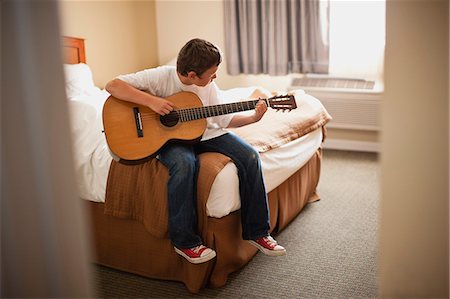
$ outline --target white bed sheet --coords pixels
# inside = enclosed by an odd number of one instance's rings
[[[314,154],[320,146],[322,141],[322,130],[318,129],[282,146],[260,154],[262,165],[263,176],[267,193],[273,190],[303,166]],[[240,208],[239,183],[237,175],[237,169],[233,162],[229,162],[219,173],[213,183],[207,203],[207,215],[216,218],[220,218]]]
[[[74,156],[79,196],[84,199],[96,202],[104,202],[108,174],[112,157],[110,153],[104,136],[101,131],[101,119],[103,103],[110,94],[103,90],[94,95],[72,98],[70,108],[74,145]],[[260,154],[262,163],[263,173],[267,193],[271,191],[299,169],[308,161],[319,147],[322,141],[322,129],[317,130],[288,143],[280,147]],[[237,169],[231,161],[218,174],[213,184],[207,203],[207,215],[212,217],[221,218],[240,208],[239,189],[239,183],[237,175]],[[86,122],[87,111],[93,113],[87,105],[93,106],[96,114],[95,121]],[[94,146],[86,146],[86,140],[95,140]],[[245,98],[250,89],[246,88],[241,99]],[[79,130],[84,130],[84,134],[79,134]],[[232,90],[233,96],[236,94],[236,90]],[[88,139],[85,134],[89,135]]]

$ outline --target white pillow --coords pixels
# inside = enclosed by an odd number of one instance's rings
[[[83,63],[77,64],[64,64],[64,68],[66,83],[66,90],[67,98],[71,99],[72,98],[85,95],[92,95],[98,92],[100,89],[96,87],[93,81],[93,77],[91,69],[88,65]]]
[[[250,87],[239,87],[226,90],[218,90],[218,95],[221,100],[225,103],[229,103],[242,101],[251,98],[255,98],[259,97],[266,98],[273,95],[266,89],[262,87],[256,86],[252,86]]]

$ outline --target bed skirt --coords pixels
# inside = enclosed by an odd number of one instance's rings
[[[240,212],[236,211],[222,218],[206,217],[206,223],[199,224],[200,232],[206,246],[213,248],[217,251],[217,257],[209,262],[196,265],[190,263],[175,252],[169,239],[155,237],[148,232],[141,221],[117,218],[104,213],[104,203],[86,201],[91,219],[94,254],[94,262],[105,266],[151,278],[178,281],[183,282],[188,290],[193,293],[198,293],[202,287],[221,287],[225,285],[229,274],[239,269],[249,262],[257,252],[257,249],[241,238]],[[319,181],[323,149],[319,148],[310,160],[300,169],[279,186],[268,194],[272,233],[276,234],[286,227],[300,212],[306,204],[319,199],[316,189]]]

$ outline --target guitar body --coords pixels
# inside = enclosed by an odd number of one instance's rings
[[[104,130],[108,145],[111,151],[116,155],[122,159],[129,160],[139,160],[154,155],[169,141],[174,140],[189,142],[196,141],[200,139],[206,128],[206,119],[200,119],[184,122],[174,120],[170,125],[163,124],[159,115],[148,107],[117,99],[112,96],[110,96],[105,103],[103,109],[103,120]],[[196,94],[189,92],[181,92],[166,98],[169,101],[175,103],[175,109],[179,109],[203,106],[201,101]]]

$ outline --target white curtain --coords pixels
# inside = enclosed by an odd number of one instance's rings
[[[328,43],[328,14],[322,12],[319,0],[224,0],[225,49],[227,68],[230,75],[245,74],[258,74],[285,75],[291,73],[327,73],[329,56]]]

